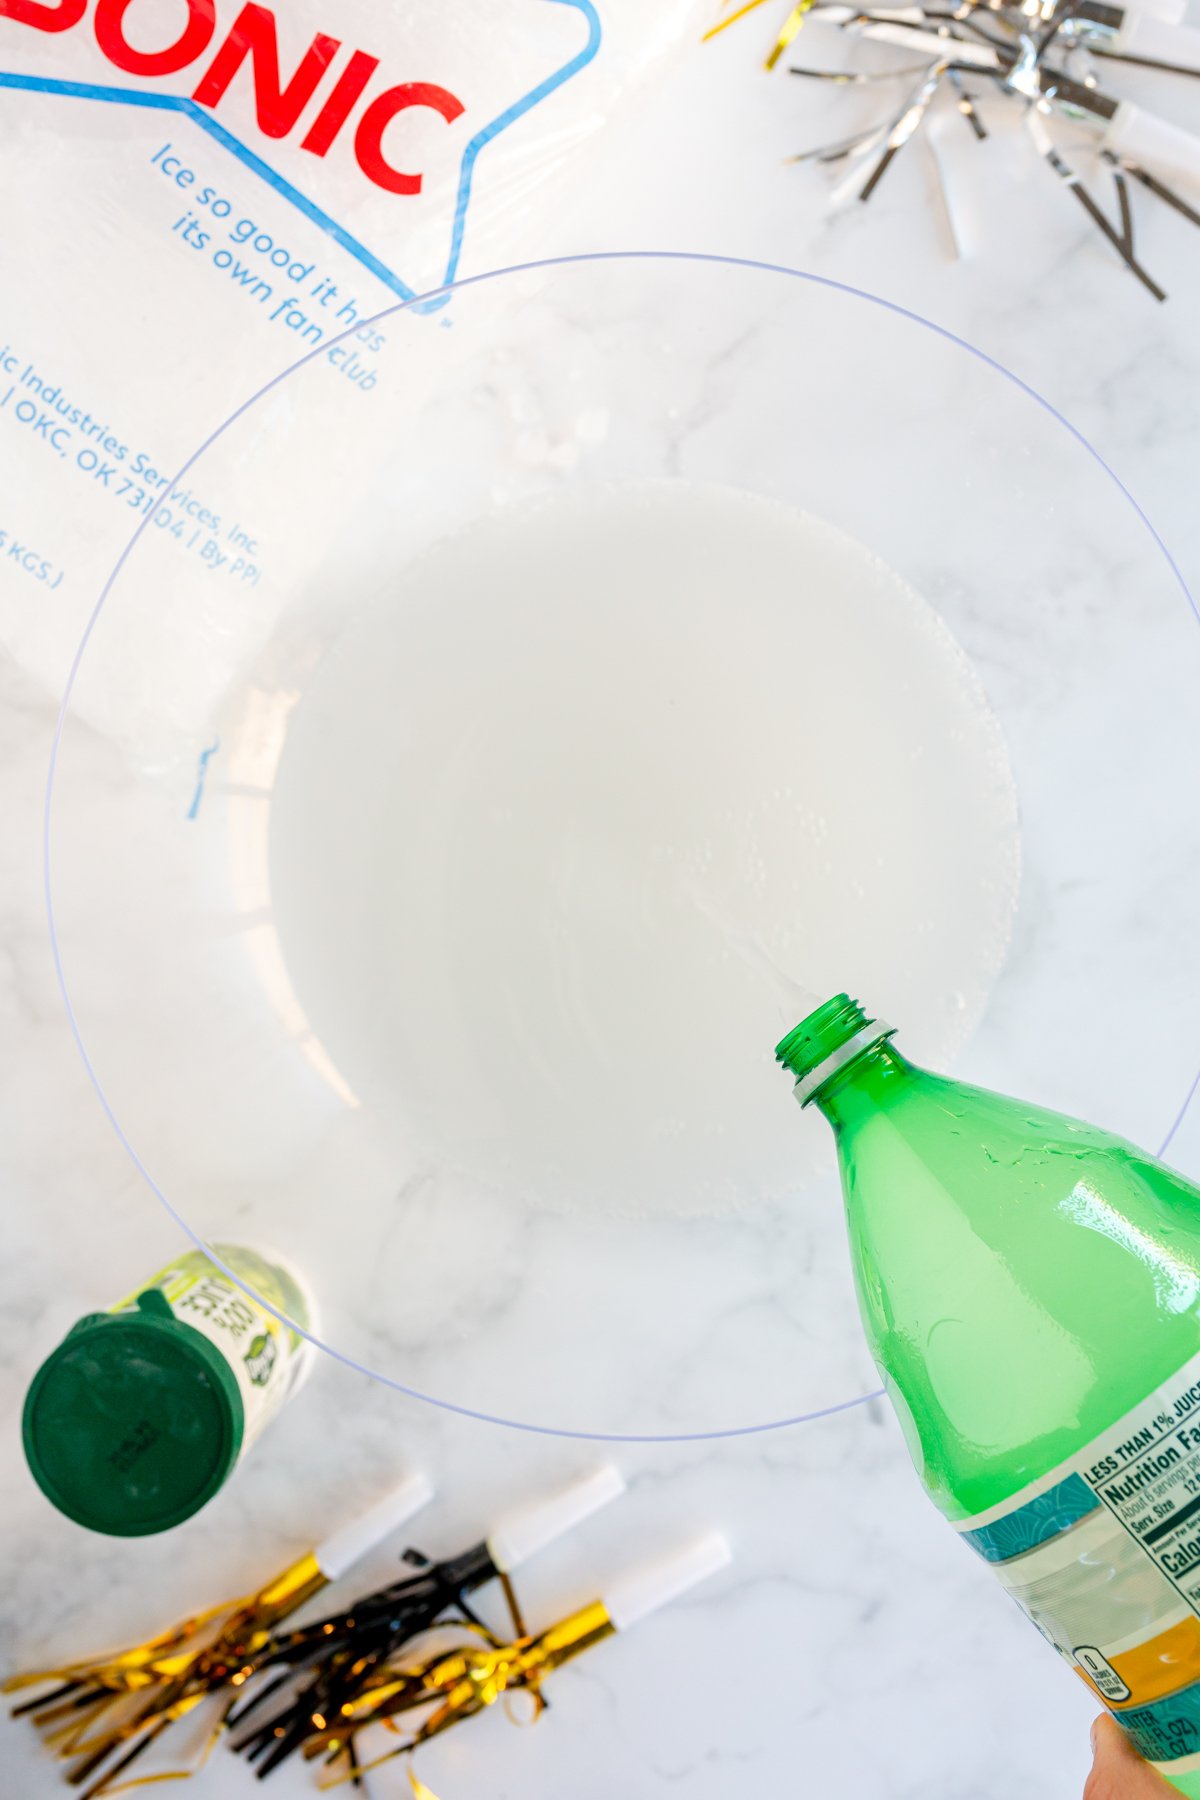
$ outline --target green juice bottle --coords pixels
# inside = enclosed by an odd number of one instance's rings
[[[811,1013],[778,1046],[776,1056],[795,1075],[797,1099],[820,1107],[837,1140],[862,1324],[929,1496],[1046,1638],[1113,1713],[1138,1749],[1183,1793],[1200,1798],[1200,1189],[1126,1141],[1084,1123],[924,1071],[894,1049],[891,1030],[842,993]]]

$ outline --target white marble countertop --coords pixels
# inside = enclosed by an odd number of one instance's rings
[[[729,1572],[555,1681],[552,1709],[533,1733],[516,1732],[498,1710],[428,1752],[419,1771],[443,1799],[689,1795],[689,1800],[815,1793],[825,1799],[1076,1800],[1088,1765],[1088,1697],[1005,1602],[984,1568],[959,1549],[918,1488],[892,1415],[874,1403],[812,1426],[739,1440],[615,1449],[631,1496],[533,1565],[521,1592],[537,1617],[589,1599],[595,1574],[712,1524],[727,1532],[736,1558]],[[419,1405],[327,1361],[257,1454],[198,1518],[160,1540],[100,1541],[60,1518],[35,1490],[18,1451],[20,1401],[34,1368],[72,1318],[104,1298],[122,1270],[153,1267],[175,1251],[179,1236],[127,1163],[96,1103],[67,1030],[48,952],[40,883],[40,811],[56,695],[32,675],[0,664],[0,797],[7,826],[0,856],[0,1177],[6,1201],[0,1284],[0,1396],[9,1448],[0,1482],[5,1544],[0,1624],[6,1666],[21,1668],[151,1632],[192,1608],[263,1579],[408,1467],[429,1469],[445,1499],[410,1535],[426,1549],[451,1553],[481,1533],[501,1508],[596,1462],[595,1447],[516,1434]],[[618,247],[700,250],[791,263],[875,290],[966,336],[1039,389],[1083,429],[1146,505],[1193,585],[1200,585],[1200,530],[1195,511],[1200,235],[1161,207],[1139,205],[1139,247],[1173,299],[1159,307],[1141,291],[1045,169],[1021,165],[1015,178],[985,176],[973,202],[995,209],[971,256],[954,259],[923,146],[902,158],[870,205],[829,219],[820,175],[782,162],[815,136],[800,83],[757,73],[753,50],[768,28],[749,20],[706,51],[679,59],[648,104],[603,140],[536,240],[545,255]],[[62,1791],[28,1727],[3,1725],[3,1791],[30,1800]],[[197,1797],[250,1795],[250,1773],[221,1751],[187,1791]],[[281,1800],[312,1792],[309,1770],[291,1767],[272,1781]],[[1184,1007],[1173,1025],[1181,1072],[1197,1061]],[[1182,816],[1174,847],[1200,877],[1193,819]],[[1190,1133],[1175,1152],[1189,1173],[1200,1174],[1200,1134]],[[372,1788],[381,1796],[408,1790],[398,1770]]]

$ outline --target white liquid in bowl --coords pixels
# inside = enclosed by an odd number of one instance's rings
[[[271,808],[271,898],[280,946],[297,999],[338,1074],[409,1146],[489,1188],[554,1208],[711,1214],[792,1191],[824,1143],[789,1103],[771,1048],[809,1003],[845,987],[904,1030],[905,1049],[936,1064],[952,1056],[978,1019],[1005,952],[1019,878],[1016,803],[1004,743],[972,669],[938,617],[901,579],[849,538],[785,506],[733,490],[664,482],[577,491],[491,516],[400,571],[374,605],[351,618],[291,711]]]

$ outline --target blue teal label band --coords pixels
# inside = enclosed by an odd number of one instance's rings
[[[1115,1717],[1141,1756],[1154,1762],[1171,1762],[1200,1752],[1200,1683],[1195,1683],[1176,1693],[1142,1706],[1116,1711]]]
[[[1085,1481],[1077,1474],[1071,1474],[1058,1484],[1001,1519],[962,1533],[963,1538],[989,1563],[999,1563],[1022,1554],[1051,1540],[1097,1510],[1101,1503]]]

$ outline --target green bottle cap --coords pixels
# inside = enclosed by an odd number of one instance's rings
[[[139,1297],[136,1310],[90,1315],[79,1321],[34,1376],[24,1407],[23,1441],[30,1468],[43,1493],[68,1517],[93,1530],[119,1536],[143,1535],[170,1528],[194,1514],[218,1491],[237,1460],[243,1436],[244,1410],[236,1376],[221,1352],[198,1330],[176,1318],[161,1291],[152,1288]]]

